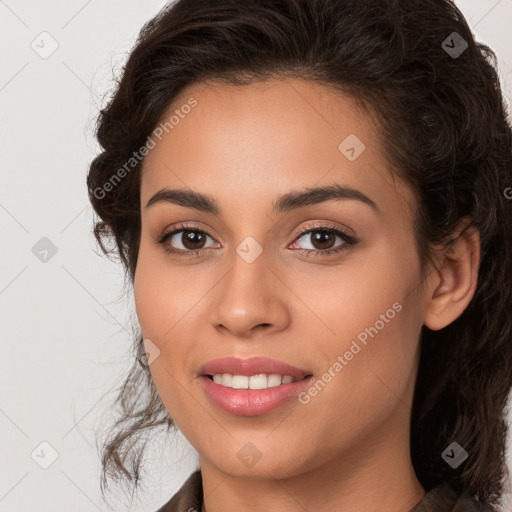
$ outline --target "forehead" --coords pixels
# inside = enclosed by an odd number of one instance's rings
[[[309,187],[335,182],[363,190],[367,195],[380,197],[384,202],[413,201],[410,192],[390,171],[382,151],[378,128],[370,115],[356,105],[354,101],[331,88],[310,81],[295,79],[283,79],[238,86],[211,82],[193,84],[182,91],[162,117],[158,138],[154,136],[155,145],[144,160],[141,187],[141,202],[143,206],[154,192],[165,187],[174,188],[188,188],[221,198],[238,198],[241,204],[258,204],[294,189]]]

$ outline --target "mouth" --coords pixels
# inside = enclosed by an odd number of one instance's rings
[[[291,406],[299,404],[297,398],[311,383],[314,376],[310,373],[299,376],[260,373],[248,375],[221,373],[200,375],[201,384],[206,395],[212,403],[221,410],[232,415],[253,417],[260,416],[270,413],[274,410],[287,404]]]
[[[207,362],[198,371],[199,376],[206,377],[218,384],[236,389],[263,389],[293,383],[312,375],[311,371],[298,368],[282,361],[261,356],[249,357],[235,357],[229,356]]]
[[[312,377],[311,373],[303,375],[302,377],[297,377],[290,375],[285,375],[274,373],[268,374],[262,373],[251,375],[243,375],[224,373],[217,373],[215,374],[206,374],[202,376],[224,387],[235,389],[241,389],[260,390],[294,383]]]

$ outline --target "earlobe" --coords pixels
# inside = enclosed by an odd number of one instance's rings
[[[424,323],[430,330],[438,330],[444,328],[458,318],[466,308],[473,297],[476,290],[480,260],[480,239],[478,231],[473,228],[462,228],[451,246],[439,254],[438,264],[432,275],[434,285],[427,300]]]

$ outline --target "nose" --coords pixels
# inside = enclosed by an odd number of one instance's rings
[[[263,332],[267,333],[278,332],[287,328],[291,321],[291,316],[289,306],[291,302],[291,292],[279,277],[278,272],[270,267],[266,257],[262,254],[250,264],[236,254],[231,268],[216,288],[215,293],[211,295],[210,312],[209,320],[211,325],[218,331],[223,331],[223,334],[238,338],[249,338]]]

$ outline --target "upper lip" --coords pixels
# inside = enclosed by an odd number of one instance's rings
[[[310,371],[303,370],[278,360],[262,357],[243,358],[229,357],[217,359],[208,362],[201,367],[199,373],[203,375],[228,374],[250,376],[260,374],[278,374],[283,376],[287,375],[299,379],[311,374]]]

